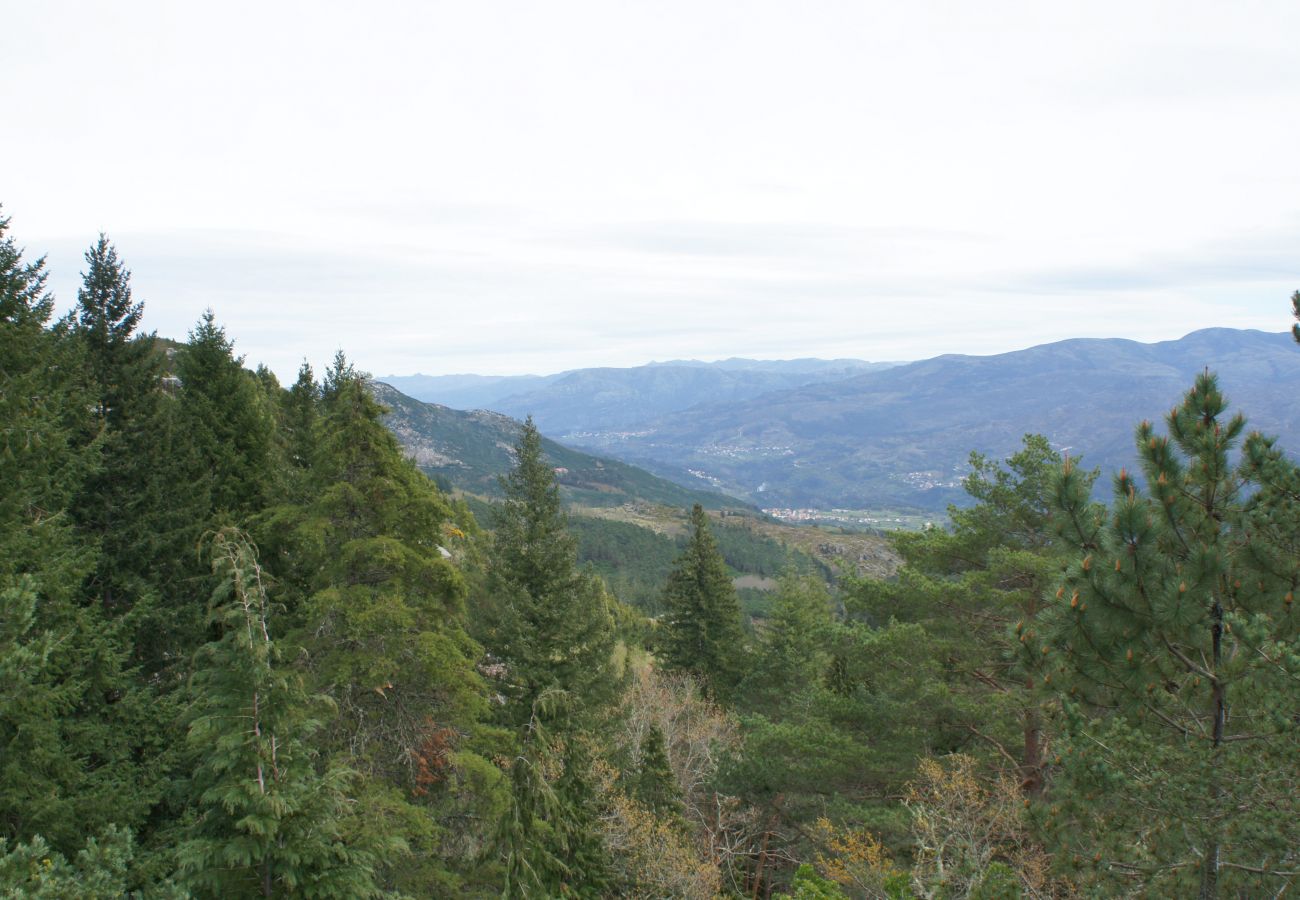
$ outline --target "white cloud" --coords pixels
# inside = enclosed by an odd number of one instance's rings
[[[303,355],[322,362],[339,346],[374,371],[539,371],[677,357],[847,355],[896,360],[952,351],[994,352],[1076,334],[1166,338],[1215,323],[1282,329],[1298,271],[1300,72],[1291,63],[1300,5],[1146,4],[664,2],[660,3],[225,3],[207,7],[159,2],[23,4],[8,11],[0,42],[0,100],[15,128],[0,150],[0,195],[19,241],[50,256],[54,285],[65,304],[74,298],[82,248],[106,229],[133,270],[149,327],[178,336],[211,304],[249,357],[290,375]]]

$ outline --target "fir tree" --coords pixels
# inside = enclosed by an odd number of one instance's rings
[[[521,432],[514,470],[502,480],[506,498],[497,518],[487,585],[497,615],[489,631],[490,649],[502,665],[506,721],[519,726],[520,751],[513,766],[511,806],[500,838],[506,853],[506,895],[512,897],[551,896],[599,897],[608,886],[609,873],[596,822],[589,760],[583,731],[604,716],[620,685],[613,667],[614,627],[600,580],[576,569],[576,545],[567,530],[554,473],[543,458],[540,435],[529,418]]]
[[[132,303],[130,273],[119,260],[115,248],[102,233],[97,242],[85,255],[87,266],[74,315],[74,331],[84,342],[97,402],[97,415],[112,428],[120,430],[124,426],[129,403],[142,401],[154,387],[158,369],[151,362],[152,338],[138,339],[135,333],[143,314],[143,303]]]
[[[328,698],[307,694],[298,677],[283,666],[270,635],[269,610],[261,569],[244,536],[229,530],[217,533],[211,542],[213,571],[221,581],[213,597],[212,620],[222,631],[221,639],[204,647],[193,680],[194,704],[187,742],[199,757],[193,787],[197,814],[179,851],[180,873],[187,887],[205,897],[300,896],[358,898],[380,895],[374,874],[381,852],[398,853],[404,848],[396,841],[377,842],[372,831],[355,827],[347,792],[356,774],[337,765],[318,773],[311,740],[332,710]]]
[[[664,735],[662,730],[656,722],[647,729],[640,748],[640,758],[632,788],[634,798],[658,816],[680,823],[682,812],[682,800],[680,790],[670,764]]]
[[[1029,656],[1044,654],[1054,663],[1043,679],[1069,689],[1072,728],[1060,781],[1068,815],[1055,818],[1063,839],[1080,860],[1096,860],[1095,875],[1165,895],[1273,894],[1294,872],[1300,820],[1300,783],[1295,765],[1300,739],[1293,714],[1300,669],[1300,624],[1291,599],[1300,582],[1297,507],[1300,472],[1262,437],[1250,436],[1238,467],[1229,459],[1246,426],[1242,416],[1225,417],[1227,405],[1213,376],[1205,373],[1166,419],[1169,437],[1157,435],[1149,422],[1137,428],[1137,443],[1147,490],[1127,471],[1116,477],[1114,504],[1109,514],[1089,503],[1086,481],[1068,466],[1057,488],[1056,518],[1064,536],[1079,548],[1080,559],[1070,567],[1043,630],[1026,628],[1020,635]]]
[[[24,264],[14,242],[4,235],[8,220],[0,221],[0,485],[0,645],[0,801],[0,835],[27,841],[40,834],[56,849],[71,853],[90,834],[116,821],[132,828],[139,824],[158,795],[163,772],[153,738],[168,706],[156,703],[150,688],[135,684],[125,665],[129,640],[120,622],[107,620],[99,605],[85,603],[82,586],[97,562],[96,547],[77,530],[69,511],[88,478],[100,471],[102,440],[85,441],[91,395],[80,377],[85,349],[62,329],[46,329],[52,306],[41,263]]]
[[[686,547],[676,560],[664,591],[664,605],[667,610],[663,643],[664,661],[669,667],[690,672],[699,678],[706,693],[717,699],[727,698],[741,676],[744,639],[738,599],[730,576],[709,528],[707,517],[701,505],[695,504],[691,514],[691,533]]]
[[[265,393],[261,391],[254,376],[243,368],[243,358],[234,356],[232,343],[209,309],[190,333],[188,342],[178,358],[178,374],[181,380],[181,418],[189,432],[196,470],[195,479],[207,494],[213,525],[238,524],[267,505],[273,470],[272,443],[274,415]]]
[[[506,669],[503,688],[510,702],[507,712],[515,725],[525,723],[532,717],[534,705],[543,694],[557,690],[566,693],[570,707],[597,715],[615,696],[618,684],[613,669],[614,630],[607,597],[598,579],[576,568],[576,543],[568,532],[553,469],[544,460],[540,435],[530,419],[524,424],[516,450],[516,466],[502,481],[506,499],[497,516],[487,588],[496,612],[495,627],[488,631],[489,649]]]

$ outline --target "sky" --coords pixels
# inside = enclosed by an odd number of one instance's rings
[[[0,205],[28,256],[45,255],[61,309],[74,303],[86,248],[105,231],[129,267],[146,329],[181,339],[209,306],[247,359],[291,379],[304,358],[319,368],[342,348],[358,367],[379,374],[518,374],[669,359],[836,357],[906,361],[951,352],[990,354],[1076,336],[1169,340],[1204,326],[1286,329],[1290,295],[1300,284],[1300,2],[997,2],[545,1],[218,3],[7,2],[0,27]]]

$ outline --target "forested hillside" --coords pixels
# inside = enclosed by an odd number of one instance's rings
[[[387,426],[402,404],[339,354],[320,376],[305,365],[291,386],[247,365],[213,311],[201,312],[183,344],[144,334],[129,272],[105,236],[91,245],[73,312],[56,320],[43,262],[24,253],[0,218],[0,890],[7,897],[981,898],[1103,896],[1285,897],[1300,876],[1300,612],[1300,467],[1235,413],[1213,373],[1198,374],[1163,423],[1135,422],[1137,468],[1120,473],[1096,503],[1093,471],[1068,460],[1043,436],[1018,437],[1005,459],[976,456],[962,483],[970,503],[951,512],[951,527],[895,536],[901,570],[887,579],[850,571],[830,586],[818,565],[756,531],[744,536],[685,491],[673,535],[571,521],[560,483],[581,471],[568,496],[605,515],[599,483],[634,497],[644,476],[620,467],[598,477],[526,422],[481,449],[510,458],[491,504],[452,497],[424,473]],[[778,580],[758,622],[733,583],[741,568]],[[456,456],[482,485],[488,470]]]

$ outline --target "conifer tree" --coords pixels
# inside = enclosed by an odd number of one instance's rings
[[[268,398],[259,388],[254,376],[243,368],[243,358],[234,356],[233,343],[215,319],[214,313],[208,309],[189,335],[189,340],[179,356],[178,373],[181,380],[181,418],[190,435],[196,469],[195,478],[207,495],[213,524],[238,524],[267,505],[272,471],[272,437],[275,419]]]
[[[680,823],[682,811],[682,800],[680,790],[670,764],[664,734],[658,723],[652,723],[646,732],[640,748],[640,758],[632,788],[632,793],[635,799],[659,816]]]
[[[98,448],[85,444],[79,436],[87,429],[84,413],[90,398],[74,375],[82,359],[74,343],[47,329],[55,300],[46,290],[44,260],[26,263],[13,238],[8,235],[9,220],[0,215],[0,485],[0,585],[23,573],[34,576],[41,590],[70,601],[93,562],[93,554],[82,546],[66,513],[86,477],[96,469]]]
[[[709,528],[707,517],[701,505],[696,503],[690,516],[691,530],[687,545],[675,562],[664,591],[664,605],[667,610],[663,643],[664,661],[669,667],[690,672],[699,678],[706,693],[716,699],[727,699],[741,676],[744,640],[739,603],[731,578]]]
[[[496,736],[483,726],[488,714],[486,685],[474,667],[482,651],[465,631],[464,580],[442,545],[455,537],[454,509],[404,454],[382,419],[384,409],[372,397],[367,379],[340,355],[326,375],[328,389],[314,418],[312,458],[299,495],[258,521],[284,588],[296,640],[305,650],[315,687],[335,701],[339,711],[318,738],[321,746],[366,776],[358,802],[378,824],[408,837],[416,852],[395,871],[385,867],[385,879],[413,890],[436,882],[445,893],[456,893],[455,873],[490,835],[485,828],[448,828],[450,820],[483,821],[502,799],[503,777],[485,758],[496,751]],[[298,382],[303,395],[315,394],[306,376]],[[465,796],[462,784],[475,784],[478,796]]]
[[[153,337],[135,334],[143,313],[143,303],[132,303],[130,274],[103,233],[85,255],[87,266],[70,321],[72,334],[79,342],[87,370],[86,381],[95,412],[89,436],[98,444],[99,464],[82,487],[75,508],[77,519],[101,551],[96,569],[88,584],[90,590],[112,614],[121,613],[149,589],[137,578],[140,532],[158,527],[140,502],[157,461],[150,452],[149,430],[154,427],[158,410],[157,379],[161,372],[153,356]]]
[[[203,648],[192,684],[194,704],[187,742],[199,757],[193,787],[197,814],[179,851],[179,872],[187,887],[204,897],[290,896],[361,898],[380,895],[374,875],[381,852],[400,853],[400,841],[378,841],[374,833],[352,821],[348,791],[356,779],[355,773],[336,765],[318,773],[312,738],[332,709],[328,698],[307,694],[298,676],[283,666],[270,633],[269,608],[261,569],[244,535],[225,529],[211,539],[213,573],[221,580],[213,596],[211,615],[223,636]]]
[[[100,470],[102,441],[86,442],[91,394],[80,376],[85,349],[62,329],[46,329],[53,306],[41,261],[26,265],[7,231],[8,220],[0,218],[0,486],[0,659],[0,824],[0,836],[28,840],[40,835],[56,849],[71,853],[86,837],[115,821],[132,828],[139,824],[158,795],[162,773],[150,741],[151,724],[168,711],[154,704],[149,689],[133,683],[125,664],[129,643],[119,622],[107,621],[99,605],[84,603],[82,586],[97,562],[96,546],[79,533],[69,512],[86,481]]]
[[[544,693],[557,690],[567,694],[569,707],[596,715],[615,698],[618,682],[613,670],[614,628],[605,593],[598,579],[576,568],[576,543],[567,530],[553,468],[544,460],[540,435],[530,419],[524,424],[516,450],[516,467],[502,480],[506,499],[497,516],[487,588],[496,612],[487,647],[506,669],[503,688],[510,702],[506,714],[518,726],[530,720],[535,703]]]
[[[1081,556],[1069,569],[1044,628],[1021,632],[1028,655],[1044,654],[1054,663],[1043,679],[1069,689],[1072,728],[1059,781],[1065,814],[1054,819],[1073,859],[1094,860],[1093,874],[1103,885],[1136,884],[1141,891],[1171,896],[1272,895],[1295,873],[1300,829],[1296,686],[1300,678],[1300,623],[1291,597],[1300,584],[1299,471],[1258,434],[1247,438],[1241,465],[1230,458],[1246,426],[1242,416],[1225,417],[1227,405],[1214,377],[1206,372],[1166,419],[1169,435],[1161,437],[1147,421],[1137,428],[1137,442],[1146,488],[1129,472],[1120,472],[1110,513],[1090,504],[1085,480],[1069,466],[1057,485],[1056,521]]]
[[[513,767],[511,804],[501,839],[506,855],[507,897],[555,896],[598,897],[608,886],[608,869],[594,811],[589,754],[583,732],[606,715],[620,684],[613,667],[614,625],[601,582],[576,568],[576,544],[567,530],[554,473],[543,457],[541,438],[530,417],[524,424],[516,450],[516,467],[501,481],[506,498],[497,518],[487,581],[495,615],[488,629],[489,648],[503,669],[501,684],[507,700],[503,713],[508,723],[518,726],[520,748]]]
[[[115,248],[102,233],[97,242],[85,255],[87,266],[74,315],[74,330],[86,346],[98,417],[114,429],[122,429],[129,414],[128,404],[144,401],[152,391],[158,373],[156,365],[151,362],[153,338],[139,338],[135,333],[143,314],[143,303],[133,303],[129,272],[119,259]]]
[[[953,747],[972,754],[993,749],[1000,758],[1017,760],[1026,794],[1037,795],[1044,789],[1045,721],[1055,700],[1034,690],[1040,661],[1020,653],[1013,628],[1031,629],[1044,608],[1042,596],[1055,587],[1068,554],[1051,524],[1051,485],[1062,458],[1042,435],[1025,435],[1022,448],[1000,464],[973,452],[970,473],[962,485],[975,504],[964,508],[949,506],[950,528],[897,534],[892,541],[905,563],[896,582],[859,583],[854,606],[868,611],[876,622],[895,620],[920,623],[933,638],[933,650],[949,677],[953,699],[960,703],[958,727],[965,730],[969,746]],[[1092,473],[1079,471],[1081,486],[1090,486]]]

